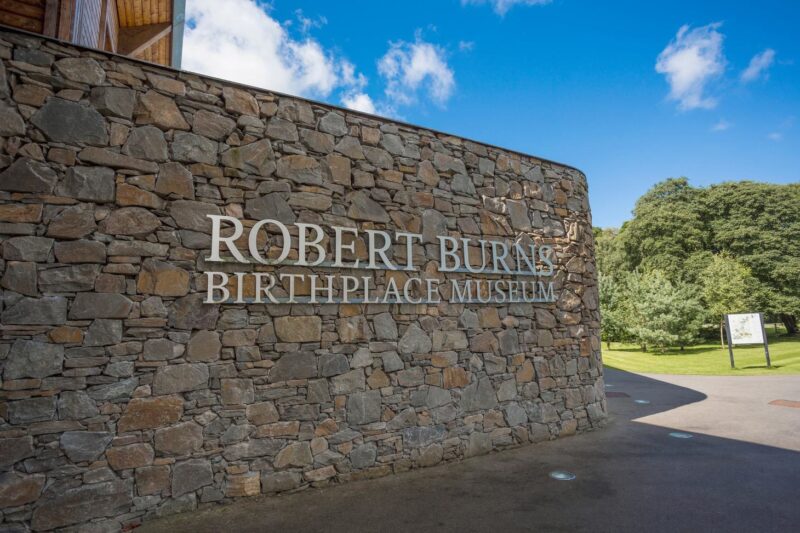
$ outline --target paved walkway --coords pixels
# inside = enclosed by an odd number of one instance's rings
[[[652,531],[797,531],[800,518],[800,409],[768,405],[774,399],[800,401],[800,376],[754,377],[648,376],[606,370],[607,391],[630,395],[609,398],[611,417],[608,427],[600,431],[399,475],[320,490],[309,490],[289,496],[252,498],[230,505],[146,523],[138,532],[202,532],[235,531],[241,533],[268,531],[380,532],[423,531]],[[578,475],[575,481],[554,481],[547,476],[554,469],[566,469]],[[668,434],[676,430],[694,433],[691,439],[675,439]],[[636,404],[635,399],[649,400],[650,404]]]

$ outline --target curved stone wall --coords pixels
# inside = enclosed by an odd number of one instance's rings
[[[579,170],[421,128],[2,30],[0,34],[0,193],[1,284],[0,516],[4,525],[27,524],[39,531],[97,521],[99,527],[129,527],[147,518],[248,495],[279,492],[389,474],[571,434],[601,425],[605,418],[596,285],[586,181]],[[248,231],[262,218],[285,223],[294,241],[286,261],[277,265],[235,261],[226,245],[221,262],[211,262],[212,228],[210,215],[228,217],[219,237],[230,237],[236,220]],[[369,260],[371,230],[416,236],[384,248],[387,261],[414,269],[364,268],[305,266],[298,259],[298,222],[321,226],[325,253],[335,254],[334,227],[350,228],[344,258]],[[470,253],[510,250],[550,250],[531,257],[535,296],[519,284],[517,254],[500,260],[499,273],[444,269],[441,246],[468,240]],[[331,274],[337,299],[347,274],[368,279],[378,297],[393,283],[401,290],[388,302],[311,303],[311,276]],[[299,274],[291,296],[287,277],[280,278],[270,293],[281,303],[254,303],[259,295],[249,276],[238,285],[235,273]],[[230,298],[221,304],[207,303],[209,272],[227,272]],[[254,238],[260,250],[280,251],[281,234],[274,225]],[[459,295],[470,279],[476,284],[472,296]],[[488,280],[500,281],[490,293],[479,287]],[[246,231],[233,244],[247,251]]]

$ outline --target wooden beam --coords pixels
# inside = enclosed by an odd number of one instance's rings
[[[125,55],[135,56],[172,31],[172,27],[170,23],[160,23],[141,26],[120,28],[119,32],[118,53]]]
[[[59,0],[46,0],[43,25],[43,34],[50,37],[56,37],[57,33],[59,17]]]

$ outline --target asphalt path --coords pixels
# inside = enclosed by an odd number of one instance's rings
[[[143,523],[141,532],[358,532],[456,531],[460,532],[555,531],[628,531],[779,532],[800,531],[800,408],[769,404],[774,400],[800,401],[800,376],[731,377],[640,375],[606,369],[610,417],[606,428],[567,438],[388,477],[277,497],[257,497]],[[573,481],[557,481],[548,476],[554,470],[566,470],[577,475]],[[669,433],[688,433],[692,438],[676,438]]]

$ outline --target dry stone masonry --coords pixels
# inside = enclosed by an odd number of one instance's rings
[[[0,33],[0,291],[0,520],[3,528],[119,530],[151,518],[245,496],[278,493],[391,474],[569,435],[603,425],[606,411],[598,335],[599,316],[586,178],[573,168],[405,124],[84,49],[4,29]],[[277,266],[207,263],[212,240],[210,215],[233,217],[249,229],[260,219],[277,219],[294,230],[296,223],[357,228],[352,257],[365,258],[364,230],[421,234],[412,251],[422,279],[466,278],[463,272],[440,272],[437,236],[497,240],[525,238],[554,249],[556,301],[532,303],[452,303],[446,282],[438,285],[442,303],[342,304],[204,304],[208,270],[310,274],[315,269],[290,263]],[[406,271],[360,270],[379,291],[392,280],[402,286]],[[280,234],[263,232],[259,246],[276,245]],[[394,246],[386,253],[403,258],[404,247]],[[297,293],[308,296],[309,286],[299,283]],[[249,283],[241,291],[251,297],[254,289]],[[286,285],[272,290],[285,296]]]

